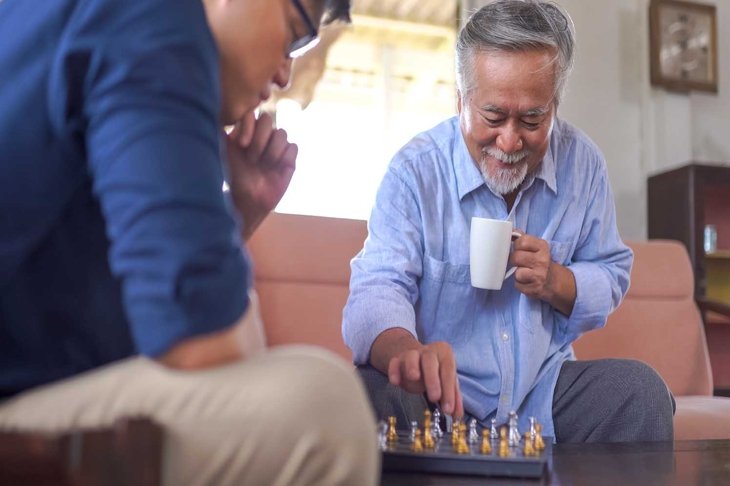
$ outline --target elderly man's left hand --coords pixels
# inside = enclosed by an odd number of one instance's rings
[[[285,192],[293,176],[298,149],[297,145],[288,141],[286,131],[274,128],[272,117],[264,112],[257,119],[251,111],[239,121],[232,132],[226,136],[230,180],[230,187],[234,202],[244,221],[243,237],[247,240],[262,221],[276,206]]]
[[[523,234],[514,241],[514,250],[509,261],[518,268],[515,273],[515,288],[524,294],[547,302],[563,314],[570,315],[576,298],[576,290],[575,279],[572,272],[565,267],[551,260],[550,246],[547,241],[527,234]]]

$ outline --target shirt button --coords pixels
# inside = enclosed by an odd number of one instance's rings
[[[504,341],[508,341],[509,337],[507,333],[506,332],[502,334],[502,340]]]

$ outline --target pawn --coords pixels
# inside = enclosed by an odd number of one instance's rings
[[[458,444],[457,442],[456,450],[457,454],[467,454],[470,452],[470,448],[464,436],[462,435],[459,439]]]
[[[476,419],[472,418],[469,423],[469,433],[468,440],[469,444],[475,444],[479,441],[479,437],[476,424]]]
[[[441,418],[441,414],[438,408],[435,408],[433,415],[432,436],[433,435],[435,439],[439,439],[443,436],[443,432],[441,428],[440,422]]]
[[[497,430],[496,423],[496,418],[492,418],[491,420],[490,433],[490,439],[493,440],[497,440],[499,437]]]
[[[387,447],[387,436],[388,426],[386,422],[381,419],[378,423],[378,443],[381,450],[385,450]]]
[[[388,416],[388,422],[387,441],[390,443],[397,442],[398,438],[396,428],[396,416]]]
[[[453,423],[451,441],[452,445],[456,446],[458,443],[461,432],[461,421],[455,420]]]
[[[536,454],[530,435],[530,431],[524,432],[524,446],[523,453],[525,457],[535,456]]]
[[[418,430],[418,426],[417,421],[411,421],[410,436],[410,442],[415,442],[416,432]]]
[[[423,444],[425,448],[430,450],[435,448],[435,441],[433,437],[432,432],[430,427],[424,427],[424,434],[423,432],[424,439]]]
[[[510,453],[509,443],[508,440],[508,435],[507,437],[508,431],[507,426],[503,425],[500,429],[500,437],[499,448],[498,453],[499,457],[508,457]]]
[[[535,436],[534,447],[537,452],[543,451],[545,448],[545,444],[542,435],[542,424],[536,423],[535,428],[536,433]]]
[[[481,454],[488,455],[492,453],[491,441],[488,429],[482,429],[482,439],[480,449]]]
[[[411,450],[414,452],[423,452],[423,445],[421,439],[421,431],[417,429],[416,431],[415,438],[411,446]]]

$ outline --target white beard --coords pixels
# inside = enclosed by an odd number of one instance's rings
[[[528,150],[524,150],[511,154],[507,154],[494,147],[489,147],[482,150],[482,157],[479,162],[479,167],[486,184],[495,194],[504,195],[512,193],[520,186],[527,176],[528,165],[526,159],[530,152]],[[497,159],[504,163],[509,164],[509,167],[490,167],[487,162],[486,157],[487,155]]]

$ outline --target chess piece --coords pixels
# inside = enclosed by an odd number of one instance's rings
[[[459,438],[458,442],[456,446],[455,450],[457,454],[467,454],[470,452],[470,448],[463,434],[459,437]]]
[[[482,430],[482,439],[480,449],[481,454],[488,455],[492,453],[491,441],[489,432],[486,428]]]
[[[526,431],[524,434],[524,446],[523,453],[525,457],[535,456],[536,452],[533,445],[533,442],[530,437],[530,431]]]
[[[534,443],[536,436],[536,431],[535,427],[536,423],[536,419],[534,416],[530,416],[532,417],[529,417],[530,431],[530,437],[532,442]]]
[[[416,432],[418,429],[418,425],[417,421],[411,421],[410,426],[411,424],[410,433],[410,441],[411,443],[415,441],[416,436]]]
[[[435,441],[432,435],[432,433],[430,427],[424,427],[424,434],[423,432],[424,439],[423,444],[426,449],[431,450],[435,448]]]
[[[479,441],[479,437],[476,424],[476,419],[472,418],[469,423],[469,433],[468,440],[469,444],[475,444]]]
[[[497,440],[499,437],[497,430],[496,423],[496,418],[492,418],[491,420],[490,435],[490,439],[493,440]]]
[[[444,435],[440,425],[441,415],[439,410],[436,406],[433,413],[433,417],[432,434],[437,441],[439,439]]]
[[[378,423],[378,443],[381,450],[385,450],[387,447],[387,436],[388,426],[386,422],[381,419]]]
[[[421,439],[421,431],[418,429],[416,429],[415,437],[413,442],[411,446],[411,450],[414,452],[423,452],[423,445]]]
[[[388,443],[397,442],[398,438],[396,428],[396,416],[388,416],[388,424],[387,439]]]
[[[507,426],[503,425],[500,429],[499,449],[498,452],[499,457],[509,457],[510,454],[508,438],[508,431]]]
[[[509,414],[508,424],[509,428],[508,436],[509,446],[514,447],[519,446],[521,438],[518,428],[518,417],[515,411],[511,411]]]
[[[452,431],[451,442],[454,447],[458,444],[459,437],[461,433],[461,421],[456,420],[453,422]]]
[[[536,433],[534,444],[534,447],[537,452],[540,452],[545,449],[545,444],[542,435],[542,424],[536,423],[535,427]]]

